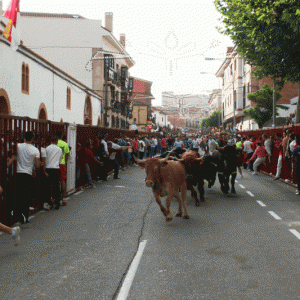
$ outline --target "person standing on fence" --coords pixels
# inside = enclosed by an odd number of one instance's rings
[[[69,158],[70,150],[69,145],[62,139],[63,135],[62,131],[57,131],[56,136],[58,137],[58,141],[57,146],[62,149],[63,156],[61,161],[60,164],[60,180],[62,192],[62,204],[64,207],[67,203],[66,196],[66,166]]]
[[[20,231],[20,227],[18,226],[12,228],[5,225],[1,223],[0,224],[0,231],[5,233],[10,234],[15,241],[16,245],[15,243],[16,247],[20,241],[20,234],[19,236]],[[0,196],[1,196],[3,192],[3,189],[0,185]]]
[[[40,153],[38,149],[32,145],[34,141],[34,133],[28,130],[25,134],[25,142],[17,144],[17,172],[16,176],[17,186],[17,210],[16,214],[21,224],[28,223],[29,211],[29,207],[31,199],[32,191],[33,178],[32,177],[34,167],[39,170],[40,166]]]
[[[296,170],[297,186],[296,195],[299,195],[300,193],[300,135],[296,135],[296,143],[293,150],[291,154],[292,157],[294,157],[296,166]]]
[[[265,162],[265,161],[267,154],[265,147],[261,144],[263,143],[259,141],[258,143],[257,141],[257,146],[255,151],[253,155],[250,160],[253,161],[254,161],[253,167],[254,169],[253,175],[258,175],[258,168],[261,163]]]
[[[48,193],[48,203],[50,206],[50,208],[54,208],[58,210],[60,207],[61,194],[60,183],[60,163],[62,159],[63,155],[61,148],[57,146],[58,140],[58,136],[53,136],[51,140],[51,144],[46,148],[45,173],[48,180],[48,185],[49,189],[47,189]],[[52,187],[54,203],[52,203],[51,198],[51,189]]]

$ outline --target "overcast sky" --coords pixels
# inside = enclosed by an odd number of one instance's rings
[[[53,0],[49,1],[33,0],[20,0],[20,11],[79,14],[89,19],[102,19],[102,25],[105,26],[105,12],[113,12],[114,16],[113,34],[119,39],[120,33],[126,33],[126,49],[133,58],[136,64],[130,71],[130,75],[148,80],[153,82],[152,92],[156,99],[152,104],[158,106],[161,102],[161,91],[172,91],[179,94],[198,94],[219,87],[220,82],[213,74],[201,75],[200,72],[216,73],[221,64],[222,60],[210,61],[205,61],[204,57],[224,58],[227,46],[232,46],[232,40],[218,33],[215,27],[222,25],[218,20],[220,15],[215,9],[213,0],[201,0],[196,4],[191,1],[176,1],[170,5],[168,1],[154,1],[150,4],[143,4],[139,1],[111,1],[87,0],[83,1],[69,0]],[[3,11],[8,7],[10,0],[3,0]]]

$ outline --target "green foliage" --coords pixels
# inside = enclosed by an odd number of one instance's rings
[[[258,124],[259,128],[262,128],[264,124],[272,118],[273,112],[273,91],[268,84],[264,84],[263,88],[253,93],[248,94],[248,99],[256,103],[255,107],[243,111],[243,114],[249,116]],[[288,111],[288,107],[281,105],[276,105],[276,115],[279,116],[278,107]],[[276,103],[283,96],[276,88]]]
[[[299,26],[300,20],[299,1],[291,0],[215,0],[215,5],[218,11],[222,14],[221,20],[225,28],[219,28],[220,32],[231,37],[233,41],[237,46],[237,52],[241,54],[249,64],[256,66],[255,75],[259,78],[266,76],[271,76],[274,78],[282,78],[283,81],[300,82],[300,30]]]
[[[221,124],[221,112],[219,111],[215,111],[208,117],[201,120],[200,126],[203,130],[203,128],[212,127],[219,127]]]

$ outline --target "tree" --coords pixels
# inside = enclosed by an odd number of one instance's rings
[[[266,76],[271,76],[278,85],[278,78],[282,86],[287,81],[300,83],[300,12],[299,1],[289,0],[215,0],[215,4],[218,11],[222,14],[221,18],[224,28],[218,28],[220,32],[225,35],[229,35],[237,46],[237,50],[245,59],[250,65],[255,66],[255,70],[254,74],[259,78]],[[296,116],[296,122],[298,123],[300,119],[300,101],[298,101]],[[300,84],[299,86],[299,95],[300,93]]]
[[[273,91],[268,84],[265,84],[262,89],[252,93],[248,94],[248,99],[256,103],[255,107],[243,111],[243,114],[251,117],[258,125],[261,130],[264,124],[272,118],[273,112]],[[280,108],[288,111],[288,107],[281,105],[276,105],[276,115],[279,115],[277,108]],[[283,95],[276,89],[276,101],[278,101]]]
[[[208,117],[201,120],[200,126],[202,129],[208,127],[219,127],[221,124],[221,112],[219,111],[215,111]]]

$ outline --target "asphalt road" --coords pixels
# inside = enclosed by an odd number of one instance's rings
[[[166,222],[155,201],[151,191],[144,183],[145,173],[137,167],[133,167],[119,174],[123,179],[98,183],[97,189],[85,191],[79,194],[71,196],[67,206],[57,211],[37,213],[30,223],[21,227],[21,244],[16,248],[11,237],[4,234],[0,236],[0,299],[117,299],[119,292],[127,287],[128,293],[127,299],[198,299],[225,300],[243,299],[282,300],[300,299],[299,286],[300,269],[299,238],[295,234],[300,233],[300,196],[294,195],[295,189],[264,175],[254,176],[250,173],[244,173],[244,179],[237,178],[236,195],[225,196],[221,193],[218,181],[213,188],[208,189],[206,184],[206,202],[196,208],[188,191],[188,208],[190,219],[175,218],[178,205],[175,198],[172,203],[173,221]],[[133,277],[132,285],[127,283],[140,242],[145,246]]]

